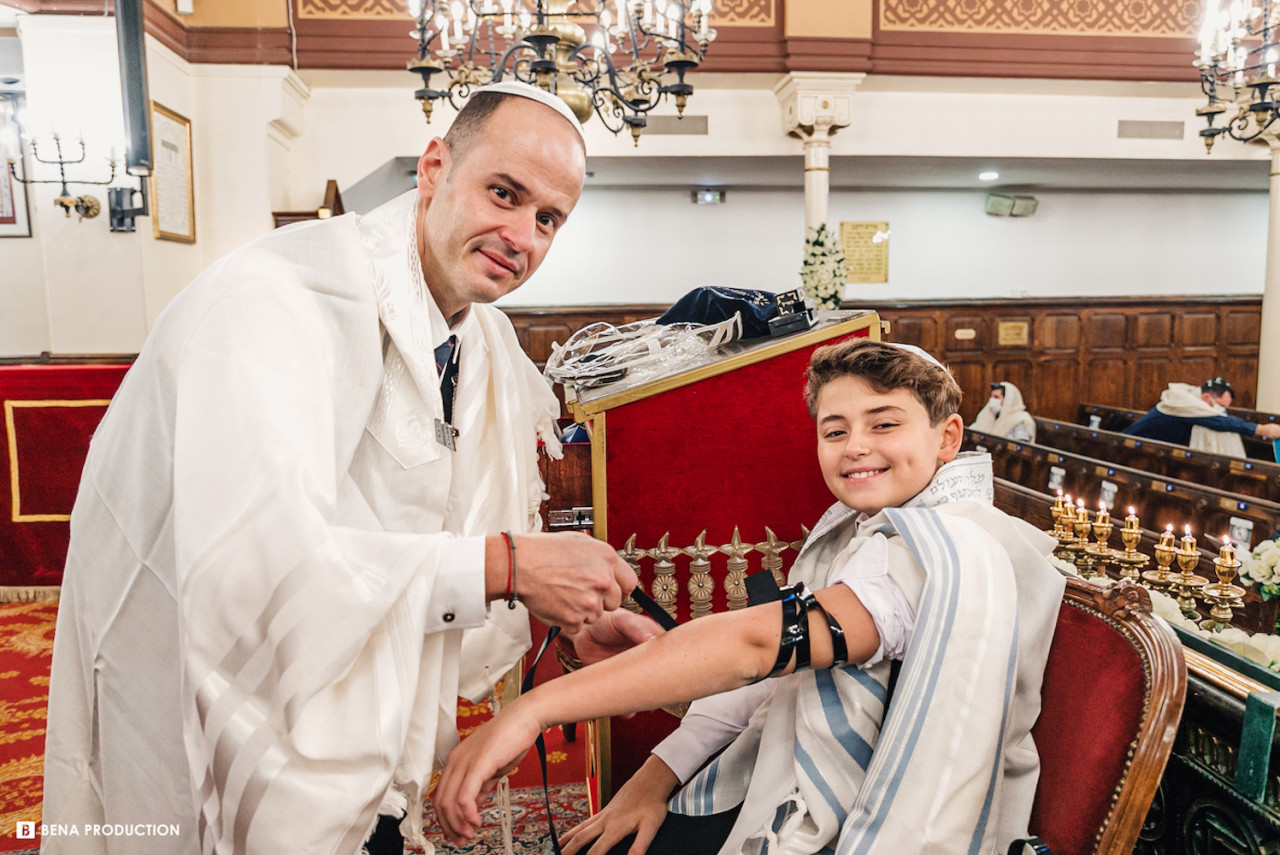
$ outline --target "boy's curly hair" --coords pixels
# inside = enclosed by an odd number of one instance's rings
[[[824,385],[839,378],[849,376],[860,378],[877,392],[884,393],[901,388],[909,389],[928,413],[931,425],[935,426],[950,415],[958,412],[963,393],[949,371],[904,348],[863,338],[855,338],[818,348],[813,353],[806,372],[805,401],[811,415],[816,418],[818,394]]]

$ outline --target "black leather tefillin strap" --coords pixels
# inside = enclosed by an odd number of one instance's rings
[[[538,755],[544,790],[544,802],[548,825],[548,842],[555,855],[560,855],[561,850],[550,804],[549,793],[546,744],[543,736],[540,733],[535,742]],[[638,587],[631,592],[632,600],[665,630],[673,629],[679,624],[669,614]],[[535,681],[536,671],[544,655],[561,631],[559,626],[550,626],[546,636],[532,664],[526,671],[521,684],[521,694],[527,693],[532,690]]]
[[[848,662],[847,641],[843,629],[836,619],[825,610],[802,582],[779,588],[769,571],[749,575],[746,580],[749,604],[753,606],[780,600],[782,604],[782,621],[779,651],[769,678],[783,673],[794,658],[796,671],[809,666],[811,655],[807,615],[811,609],[816,609],[823,615],[831,635],[833,650],[833,665],[843,664]]]

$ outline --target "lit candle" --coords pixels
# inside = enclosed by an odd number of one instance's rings
[[[436,24],[441,40],[441,50],[448,51],[450,48],[447,29],[447,20],[443,14],[437,15]]]
[[[1172,524],[1168,524],[1165,531],[1160,535],[1159,546],[1166,549],[1174,549],[1174,536],[1172,530]]]
[[[1104,525],[1109,524],[1110,520],[1109,517],[1109,513],[1105,505],[1100,503],[1099,510],[1095,519],[1095,523],[1099,525]]]
[[[1184,531],[1184,535],[1181,541],[1181,549],[1185,552],[1194,552],[1196,549],[1196,539],[1192,536],[1190,526],[1186,524]]]
[[[1219,558],[1225,564],[1231,564],[1235,562],[1235,549],[1231,543],[1229,535],[1224,534],[1222,538],[1222,544],[1220,548],[1220,553]]]
[[[1130,506],[1128,509],[1128,515],[1125,519],[1125,530],[1137,530],[1139,527],[1139,520],[1136,515],[1134,506]]]
[[[1088,522],[1088,512],[1084,506],[1083,499],[1078,499],[1076,505],[1076,518],[1078,522]]]

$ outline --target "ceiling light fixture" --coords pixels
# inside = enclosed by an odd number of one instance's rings
[[[600,0],[594,3],[578,3],[574,0],[409,0],[409,11],[416,21],[417,56],[407,68],[422,77],[423,87],[415,92],[429,123],[434,103],[444,99],[458,109],[475,88],[510,76],[560,96],[584,124],[594,111],[613,134],[628,128],[637,144],[648,113],[670,94],[680,116],[693,89],[684,76],[698,67],[717,32],[709,26],[713,0]],[[432,89],[431,76],[444,73],[444,86]]]

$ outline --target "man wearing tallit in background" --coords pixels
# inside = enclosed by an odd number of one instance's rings
[[[400,852],[401,832],[422,845],[421,802],[433,768],[455,743],[456,695],[482,695],[528,646],[528,615],[564,627],[583,655],[594,660],[657,633],[656,625],[617,608],[636,577],[609,547],[584,535],[534,534],[542,488],[536,465],[536,431],[553,451],[557,402],[492,301],[520,286],[537,267],[580,195],[586,163],[582,131],[562,101],[523,84],[503,83],[474,95],[444,139],[432,139],[419,163],[416,189],[371,212],[275,231],[214,264],[166,308],[93,439],[76,504],[52,663],[43,822],[76,835],[45,834],[44,853],[319,853]]]
[[[1025,406],[1021,392],[1014,384],[1008,382],[990,383],[991,393],[988,402],[979,413],[975,421],[970,427],[984,433],[1008,438],[1017,441],[1034,442],[1036,433],[1035,421]]]
[[[1126,434],[1189,446],[1193,449],[1240,458],[1246,457],[1241,436],[1257,436],[1264,439],[1280,438],[1280,424],[1258,424],[1227,415],[1227,409],[1234,400],[1233,389],[1225,379],[1217,377],[1203,383],[1199,389],[1184,383],[1170,383],[1161,396],[1160,402],[1142,417],[1122,431]]]

